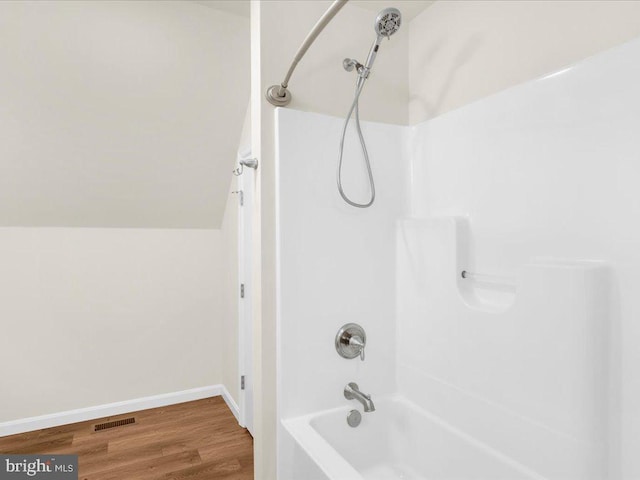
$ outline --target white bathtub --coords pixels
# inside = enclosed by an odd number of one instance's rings
[[[395,479],[412,480],[545,480],[541,476],[447,424],[437,417],[421,409],[403,397],[397,396],[376,401],[376,411],[362,414],[362,423],[356,428],[349,427],[345,419],[350,409],[360,407],[355,401],[352,405],[283,421],[283,426],[299,446],[329,480],[391,480]],[[299,479],[310,478],[304,471],[293,472],[293,478]]]

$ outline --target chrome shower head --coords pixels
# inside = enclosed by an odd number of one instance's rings
[[[391,7],[383,10],[378,14],[375,20],[374,27],[377,36],[375,41],[372,46],[364,66],[365,68],[361,74],[361,78],[366,78],[368,75],[374,61],[383,38],[386,37],[388,38],[399,30],[401,23],[401,14],[398,9]]]
[[[376,34],[379,36],[389,37],[398,31],[401,25],[401,12],[395,8],[391,7],[383,10],[379,13],[375,20],[374,27]]]

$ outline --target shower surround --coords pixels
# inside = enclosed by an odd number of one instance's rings
[[[640,446],[640,422],[633,406],[640,404],[640,385],[633,370],[640,364],[640,351],[634,347],[640,335],[633,299],[640,286],[634,272],[640,268],[637,181],[640,176],[640,92],[639,39],[537,80],[523,84],[413,127],[364,123],[379,198],[369,210],[356,210],[341,201],[334,182],[341,118],[281,109],[276,112],[278,200],[278,458],[279,478],[391,478],[459,478],[458,462],[480,462],[465,479],[494,479],[500,470],[510,479],[590,480],[639,478],[630,458]],[[367,332],[366,361],[341,359],[334,349],[334,333],[347,322],[358,322]],[[363,414],[362,425],[352,430],[346,423],[346,413],[360,404],[343,399],[342,388],[353,380],[383,408]],[[367,181],[353,135],[345,153],[345,188],[356,198],[366,197]],[[393,454],[404,441],[386,433],[384,442],[363,440],[362,431],[402,432],[415,423],[409,442],[434,442],[420,453],[425,459],[407,459]],[[428,423],[438,424],[438,435]]]

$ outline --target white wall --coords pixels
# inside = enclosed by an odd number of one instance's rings
[[[221,240],[219,230],[0,228],[0,318],[4,319],[0,341],[0,376],[5,384],[0,402],[0,422],[221,383],[220,353],[223,340],[215,322],[221,309]]]
[[[189,1],[0,1],[0,60],[4,73],[0,87],[0,95],[4,100],[0,109],[0,226],[54,226],[160,228],[220,228],[226,202],[229,173],[232,168],[249,94],[249,20]]]
[[[394,248],[396,219],[405,213],[407,199],[408,162],[404,154],[405,132],[403,127],[367,122],[363,128],[376,178],[377,201],[365,210],[349,206],[340,198],[335,182],[336,148],[343,122],[340,118],[280,108],[277,113],[277,152],[278,296],[279,367],[278,418],[285,419],[346,404],[342,391],[347,383],[354,381],[375,399],[395,391],[395,253]],[[352,135],[347,139],[344,158],[343,185],[351,197],[362,202],[367,198],[368,182],[357,140]],[[343,359],[335,350],[335,336],[340,326],[352,322],[360,324],[367,333],[366,359]],[[280,439],[280,479],[297,478],[282,476],[293,453],[287,446],[284,431]],[[299,168],[300,158],[304,158],[305,168]]]
[[[377,12],[347,4],[323,31],[299,63],[290,82],[292,101],[289,107],[293,109],[344,116],[351,105],[357,74],[343,70],[342,59],[349,57],[364,62],[371,46],[376,37],[373,26]],[[300,45],[315,23],[331,4],[331,1],[265,1],[262,7],[262,25],[265,30],[262,37],[263,61],[263,80],[265,87],[282,81]],[[361,96],[361,115],[363,119],[405,125],[408,121],[408,48],[409,30],[401,29],[397,34],[382,43],[369,80]],[[384,3],[385,7],[395,5],[392,0]]]
[[[193,2],[0,1],[0,61],[5,71],[0,89],[4,101],[0,107],[0,172],[0,241],[0,314],[6,321],[0,347],[3,357],[0,374],[22,388],[6,391],[0,401],[0,422],[226,382],[237,399],[237,360],[234,304],[236,263],[234,199],[227,203],[229,184],[249,92],[249,20]],[[218,228],[227,206],[223,231],[191,228]]]
[[[275,451],[276,421],[275,385],[276,381],[275,290],[275,205],[274,108],[264,100],[264,93],[269,86],[281,82],[300,44],[331,2],[323,0],[298,2],[284,1],[251,2],[251,34],[252,64],[261,66],[252,70],[252,152],[260,161],[256,182],[256,221],[253,232],[260,232],[256,237],[254,292],[255,316],[256,400],[255,465],[257,478],[267,480],[276,478],[276,455]],[[346,114],[352,100],[355,76],[342,70],[342,59],[346,57],[365,58],[374,39],[373,23],[376,13],[353,5],[346,5],[317,40],[300,63],[290,82],[290,87],[293,97],[291,108],[314,111],[341,116]],[[375,69],[362,96],[362,119],[406,124],[408,120],[407,43],[408,31],[401,31],[389,41],[385,41],[376,61]]]
[[[640,40],[636,39],[546,78],[515,87],[414,127],[413,176],[413,215],[418,216],[460,216],[468,218],[473,266],[477,272],[507,276],[521,275],[523,265],[535,257],[600,260],[611,266],[612,281],[600,289],[610,300],[598,303],[597,320],[606,330],[597,338],[607,342],[610,386],[594,387],[584,400],[576,400],[575,414],[598,395],[606,394],[608,405],[609,443],[611,459],[609,478],[639,479],[640,463],[636,452],[640,449],[640,386],[638,342],[640,338],[635,301],[640,285],[636,272],[640,267],[637,245],[640,241],[638,191],[640,140],[636,127],[640,124],[640,68],[635,60],[640,54]],[[460,331],[449,330],[433,341],[441,347],[459,342]],[[561,333],[551,331],[548,343],[540,342],[541,367]],[[566,358],[576,359],[578,354],[570,354],[573,340],[566,343]],[[468,392],[460,376],[450,384]],[[506,382],[500,395],[508,394],[515,384]],[[557,470],[550,478],[586,478],[573,475],[559,475]],[[592,296],[586,287],[579,298],[587,302]],[[551,379],[561,374],[562,368],[548,370]],[[482,377],[476,377],[475,393],[482,389]],[[427,321],[423,327],[432,334],[435,326]],[[560,387],[567,393],[572,387],[569,380]],[[508,409],[508,405],[491,397],[495,405]],[[589,343],[587,334],[573,337]],[[594,377],[605,366],[593,366]],[[569,318],[558,323],[558,327],[566,328]],[[451,421],[459,421],[464,417],[453,415]],[[546,422],[558,432],[563,430]]]
[[[577,61],[636,36],[640,32],[638,2],[439,2],[410,23],[408,51],[410,115],[403,118],[402,94],[389,106],[384,95],[395,88],[404,91],[402,72],[392,72],[389,83],[379,90],[371,79],[365,90],[373,94],[362,102],[366,119],[414,124]],[[484,206],[474,210],[481,220],[470,219],[478,268],[509,274],[528,254],[526,248],[570,256],[595,253],[583,248],[582,239],[588,234],[593,241],[605,241],[611,235],[567,227],[572,212],[566,205],[550,204],[538,192],[569,186],[577,204],[592,191],[575,184],[572,168],[566,163],[528,170],[532,181],[519,189],[528,177],[518,175],[522,147],[530,148],[529,131],[512,141],[518,147],[511,156],[493,158],[488,150],[482,154],[510,173],[493,170],[470,148],[454,158],[445,152],[450,146],[465,147],[464,140],[484,119],[476,119],[467,125],[464,119],[460,125],[446,124],[459,135],[447,134],[440,144],[435,171],[430,163],[415,175],[415,215],[467,214],[477,201]],[[279,82],[299,42],[290,39],[297,34],[300,40],[329,3],[266,2],[252,5],[252,54],[262,67],[253,77],[254,150],[261,160],[259,186],[262,228],[259,249],[262,254],[261,316],[256,319],[265,334],[258,333],[258,350],[262,352],[262,390],[257,404],[264,414],[257,442],[256,470],[258,478],[276,478],[273,466],[275,426],[274,363],[275,273],[275,187],[272,107],[262,99],[266,86]],[[341,116],[346,99],[344,73],[334,65],[338,58],[361,55],[334,44],[315,52],[315,44],[290,82],[294,100],[291,107]],[[628,479],[639,477],[633,453],[638,402],[628,402],[625,431],[625,467]],[[494,213],[496,209],[517,213],[518,208],[528,208],[527,198],[544,199],[539,207],[527,211],[531,216],[509,217],[510,223]],[[337,36],[345,46],[352,41],[350,31],[359,20],[354,18]],[[581,105],[583,118],[599,118],[589,101]],[[616,441],[616,396],[612,394],[613,445]],[[567,252],[554,251],[553,235],[559,235]],[[599,172],[612,184],[617,174],[607,167]],[[628,192],[618,200],[630,209],[635,204]],[[510,131],[508,116],[499,131],[487,133],[498,135]],[[580,213],[581,229],[589,222],[589,213]],[[604,224],[607,210],[593,204]],[[430,149],[431,135],[420,140],[423,149]],[[607,89],[595,88],[588,96],[597,96]],[[545,150],[540,157],[547,162],[553,152]],[[568,142],[583,135],[577,128]],[[637,359],[628,351],[626,365]],[[324,71],[328,80],[336,91],[325,86]],[[632,383],[624,387],[628,393],[636,390]],[[376,65],[380,62],[393,38],[381,53]],[[331,25],[340,25],[341,13]],[[424,151],[413,153],[423,160]],[[530,132],[541,127],[529,124]],[[547,210],[553,215],[547,224]],[[455,180],[460,171],[464,180]],[[576,253],[572,245],[581,245]],[[620,132],[628,133],[627,124]]]
[[[636,126],[640,121],[640,68],[632,60],[640,55],[640,40],[634,40],[545,78],[523,84],[411,128],[411,215],[418,218],[461,217],[464,224],[464,262],[442,271],[424,268],[432,288],[454,284],[455,308],[433,295],[418,300],[431,299],[427,317],[401,319],[398,349],[409,348],[410,355],[396,357],[412,370],[398,369],[398,386],[428,409],[552,479],[617,478],[628,480],[640,477],[640,464],[635,454],[640,446],[638,358],[634,297],[640,287],[634,273],[640,266],[636,249],[640,233],[631,219],[639,217],[635,180],[639,174],[636,160],[640,147]],[[341,213],[331,210],[341,203],[334,192],[331,143],[338,137],[340,120],[283,110],[279,115],[287,129],[278,134],[283,169],[278,175],[281,264],[280,330],[283,356],[280,372],[284,390],[305,371],[315,371],[318,379],[331,383],[342,365],[325,374],[334,353],[321,329],[340,312],[346,285],[361,268],[341,268],[344,263],[322,255],[340,252],[339,236],[325,237],[327,231],[342,233],[361,220],[361,233],[373,212],[355,212],[349,223],[341,224]],[[476,271],[516,279],[510,302],[555,287],[534,302],[541,321],[526,317],[534,310],[528,307],[514,322],[499,328],[508,305],[499,300],[487,311],[466,296],[457,269],[462,264]],[[305,396],[316,384],[300,384],[282,393],[282,413],[302,414],[307,405],[317,409],[332,405],[331,391]],[[537,287],[531,291],[531,278],[523,273],[534,257],[561,259],[564,263],[538,263]],[[543,311],[564,291],[571,304],[548,312]],[[488,327],[466,326],[463,317],[471,312]],[[305,170],[293,171],[285,162],[306,157]],[[386,201],[401,198],[400,185],[392,185]],[[451,241],[442,255],[462,255]],[[304,354],[311,352],[325,363],[316,367]],[[432,386],[421,390],[415,381],[423,375]],[[430,233],[421,246],[440,245]],[[579,260],[602,261],[606,268],[583,264]],[[420,264],[426,257],[408,259],[409,268]],[[366,246],[369,235],[361,236],[358,247]],[[421,276],[404,287],[419,286]],[[316,199],[312,206],[303,205],[306,198]],[[375,295],[374,302],[394,296]],[[558,271],[545,278],[547,268]],[[311,129],[304,119],[315,119]],[[521,373],[523,385],[513,380]],[[384,152],[380,144],[370,151]]]
[[[509,87],[556,70],[640,35],[640,2],[611,0],[499,1],[466,0],[462,1],[438,1],[416,17],[409,25],[409,65],[410,123],[415,124]]]

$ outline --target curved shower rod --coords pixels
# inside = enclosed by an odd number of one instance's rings
[[[280,85],[273,85],[268,88],[265,95],[267,100],[274,106],[286,106],[291,100],[291,94],[287,88],[290,79],[297,65],[313,42],[326,26],[338,12],[349,0],[335,0],[314,26],[303,42],[295,56],[289,69],[283,81]]]

